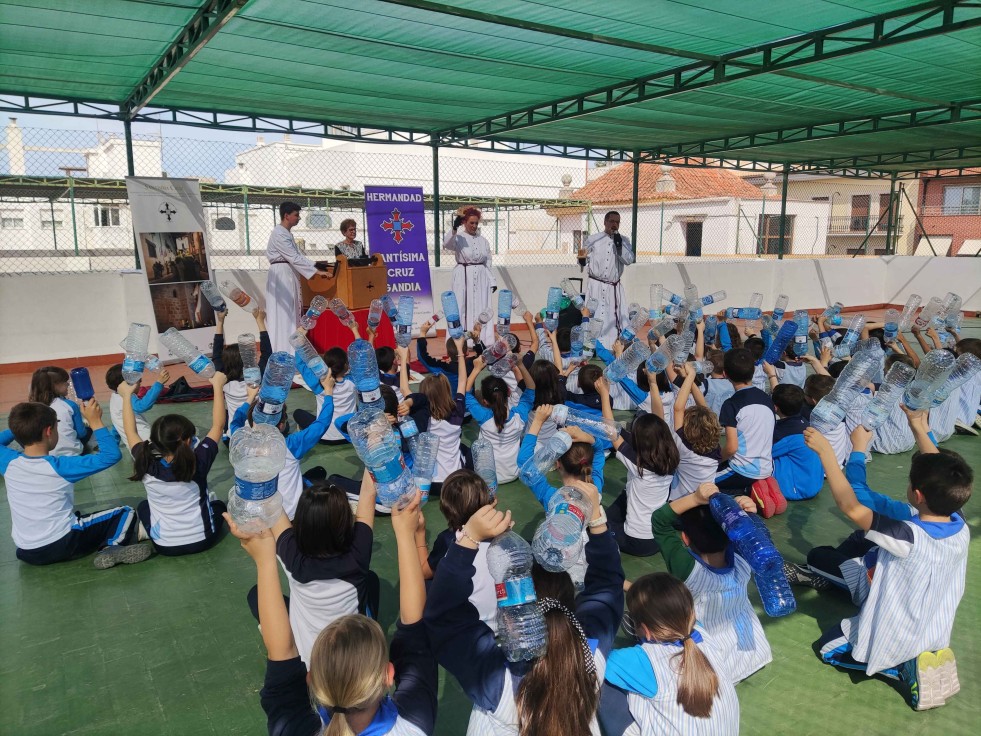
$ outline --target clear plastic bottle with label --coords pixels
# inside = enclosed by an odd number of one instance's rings
[[[329,369],[321,356],[303,333],[296,331],[288,339],[289,344],[294,350],[296,356],[316,377],[319,380],[329,372]]]
[[[170,328],[159,337],[159,341],[175,356],[186,363],[191,370],[203,378],[211,378],[215,373],[215,364],[175,328]]]
[[[531,572],[534,559],[530,545],[512,530],[492,540],[487,551],[488,569],[494,581],[498,607],[497,620],[499,642],[507,659],[512,662],[529,661],[543,656],[547,649],[547,630],[543,614],[536,604],[537,598]]]
[[[349,376],[358,392],[358,409],[383,410],[384,400],[381,395],[380,384],[380,375],[375,350],[367,340],[357,339],[351,343],[347,350],[349,358],[350,370]]]
[[[258,301],[243,289],[231,281],[226,280],[221,283],[220,288],[225,297],[241,308],[254,313],[259,307]]]
[[[272,354],[267,362],[256,402],[253,411],[253,423],[278,425],[285,405],[295,372],[295,365],[293,357],[288,352],[280,351]]]
[[[888,419],[895,406],[899,403],[908,385],[914,379],[915,371],[911,366],[898,362],[892,365],[875,395],[866,406],[862,418],[862,424],[867,430],[874,431],[884,424]]]
[[[124,360],[122,366],[123,379],[130,385],[135,385],[141,378],[146,365],[151,327],[148,325],[134,322],[130,324],[128,333],[122,344],[124,352]]]
[[[550,287],[547,296],[547,302],[543,324],[549,332],[555,332],[558,328],[562,297],[562,289],[559,287]]]
[[[397,345],[401,347],[407,347],[411,344],[412,338],[415,305],[413,296],[403,295],[399,297],[396,316],[393,322],[395,329],[395,337]]]
[[[625,378],[634,376],[638,366],[652,355],[650,349],[643,341],[635,341],[625,350],[623,354],[605,367],[604,374],[611,383],[617,383]]]
[[[488,487],[492,499],[497,495],[498,483],[494,453],[494,448],[490,441],[479,436],[471,445],[471,451],[473,460],[474,472],[484,480]]]
[[[238,336],[237,341],[239,348],[239,352],[243,367],[243,381],[251,388],[256,388],[260,386],[261,382],[261,373],[258,363],[258,358],[255,335],[251,333],[243,333]]]
[[[270,528],[280,517],[283,511],[282,497],[278,491],[278,477],[284,466],[287,452],[284,438],[277,428],[269,424],[257,424],[253,426],[246,425],[233,434],[229,444],[229,459],[234,472],[235,484],[228,497],[228,512],[237,526],[246,533],[255,534]]]
[[[329,308],[329,304],[326,298],[321,295],[317,295],[312,298],[307,310],[301,318],[300,325],[307,330],[313,329],[323,312]]]
[[[449,337],[453,339],[457,339],[463,336],[464,330],[461,320],[460,311],[455,293],[452,291],[444,291],[441,296],[441,301],[444,315],[446,320]]]

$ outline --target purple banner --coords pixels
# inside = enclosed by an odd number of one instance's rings
[[[388,291],[396,301],[400,295],[412,295],[415,301],[414,327],[418,326],[433,314],[433,298],[430,272],[423,191],[418,187],[365,186],[365,197],[369,253],[382,255],[388,268]]]

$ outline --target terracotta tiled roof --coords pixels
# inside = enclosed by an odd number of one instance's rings
[[[710,198],[725,198],[762,199],[763,195],[759,188],[748,183],[728,170],[718,168],[706,169],[679,167],[670,167],[670,175],[675,179],[675,190],[671,192],[657,192],[656,183],[663,174],[661,165],[642,164],[640,168],[638,199],[639,203],[666,200],[684,200]],[[572,195],[574,199],[590,201],[597,204],[623,204],[632,202],[633,174],[633,164],[627,163],[618,165],[578,190]]]

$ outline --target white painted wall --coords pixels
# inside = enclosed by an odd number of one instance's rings
[[[623,279],[629,300],[648,303],[650,285],[657,282],[678,293],[687,282],[695,282],[705,294],[724,288],[729,294],[724,306],[744,305],[755,290],[764,293],[764,308],[771,308],[778,292],[790,295],[790,308],[819,309],[837,300],[847,305],[888,303],[902,304],[913,291],[927,298],[953,291],[963,296],[965,311],[981,311],[981,258],[923,258],[901,256],[885,258],[756,260],[734,261],[645,262],[628,268]],[[153,323],[143,274],[139,272],[64,275],[21,275],[0,277],[0,353],[0,364],[116,353],[130,321]],[[567,276],[580,277],[578,266],[498,267],[498,285],[512,288],[524,303],[536,308],[544,304],[547,288]],[[218,271],[217,279],[232,278],[261,300],[265,290],[266,271]],[[255,331],[251,315],[233,307],[225,326],[227,334]],[[436,294],[449,288],[452,270],[442,268],[433,270],[433,289]],[[31,321],[19,317],[28,312],[25,305],[30,305]]]

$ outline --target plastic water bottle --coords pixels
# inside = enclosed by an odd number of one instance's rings
[[[914,379],[915,371],[911,366],[898,362],[892,365],[875,395],[866,406],[862,418],[862,424],[867,430],[874,431],[886,422],[895,406],[899,403],[908,385]]]
[[[671,352],[673,364],[680,366],[687,361],[693,346],[695,337],[693,332],[686,331],[682,333],[669,336],[666,341]]]
[[[931,350],[923,357],[917,370],[914,378],[907,387],[902,401],[909,409],[918,410],[929,408],[932,404],[936,392],[943,386],[953,369],[956,361],[955,357],[948,350]]]
[[[330,309],[335,315],[341,323],[353,331],[356,325],[356,321],[354,317],[341,299],[335,297],[329,301],[328,305]]]
[[[324,377],[330,370],[320,355],[304,334],[297,331],[290,335],[288,341],[290,345],[294,350],[297,359],[309,369],[315,375],[318,380]]]
[[[778,332],[780,328],[779,322],[773,319],[772,315],[764,314],[761,319],[763,332],[764,334],[768,335],[771,340]]]
[[[903,308],[898,327],[900,332],[907,331],[911,328],[916,311],[921,304],[922,298],[917,294],[911,294]]]
[[[531,574],[533,559],[532,549],[525,540],[510,530],[491,541],[487,554],[488,569],[494,581],[498,607],[497,620],[499,641],[506,657],[510,662],[528,661],[536,659],[544,655],[547,649],[547,630],[543,615],[536,604],[537,598]]]
[[[80,401],[88,401],[94,397],[94,390],[87,367],[77,367],[70,370],[70,380],[76,395]]]
[[[764,609],[769,616],[776,617],[791,614],[796,608],[796,602],[789,584],[783,572],[783,559],[773,543],[766,528],[756,516],[744,512],[734,498],[722,493],[717,493],[711,497],[709,504],[713,516],[732,543],[736,551],[753,569]]]
[[[584,347],[591,351],[595,350],[596,341],[599,339],[603,332],[604,320],[595,316],[590,318],[586,329],[584,333]]]
[[[662,319],[664,315],[663,304],[663,286],[660,284],[652,284],[650,288],[650,317],[653,321]]]
[[[648,341],[656,341],[672,330],[676,329],[676,324],[675,320],[669,317],[665,317],[651,328],[647,334]]]
[[[519,470],[519,477],[529,488],[536,479],[553,469],[557,460],[571,448],[572,444],[571,436],[564,432],[557,432],[546,441],[537,443],[535,454],[525,462]]]
[[[493,445],[481,435],[470,445],[473,459],[474,472],[484,480],[488,487],[492,499],[497,495],[498,483]]]
[[[618,338],[623,344],[628,344],[634,341],[639,333],[649,320],[649,312],[641,310],[634,314],[633,318],[630,319],[628,323],[622,330]]]
[[[511,316],[513,301],[513,293],[507,289],[503,289],[498,292],[498,317],[496,329],[496,333],[501,337],[510,331]]]
[[[884,317],[884,342],[889,343],[895,341],[898,337],[900,321],[901,317],[899,311],[893,308],[886,310]]]
[[[702,304],[697,285],[693,283],[690,283],[684,287],[684,298],[690,310],[694,310]]]
[[[939,297],[932,297],[928,303],[915,318],[913,324],[917,329],[924,330],[930,327],[934,317],[941,311],[943,305]]]
[[[226,280],[221,283],[220,289],[224,296],[236,304],[236,305],[253,313],[257,310],[259,306],[257,301],[245,291],[232,282]]]
[[[853,350],[859,339],[862,331],[865,325],[866,319],[864,314],[859,314],[852,317],[846,332],[842,339],[833,351],[834,356],[838,358],[845,358],[851,355]]]
[[[768,363],[773,364],[781,359],[792,340],[794,340],[798,330],[798,324],[793,320],[786,320],[780,328],[776,335],[764,354],[762,360]],[[806,348],[806,332],[805,334],[805,350]]]
[[[949,316],[959,312],[962,304],[962,298],[954,292],[948,292],[942,301],[942,308],[939,316],[941,324],[945,324]]]
[[[125,381],[130,385],[134,385],[141,379],[145,366],[148,350],[150,331],[150,326],[142,323],[131,323],[129,329],[127,337],[123,341],[123,346],[125,357],[122,366],[122,374]]]
[[[227,306],[216,284],[210,280],[201,282],[200,287],[201,292],[212,307],[217,312],[223,312],[227,311]]]
[[[554,356],[551,342],[545,331],[544,326],[538,326],[535,328],[539,343],[539,348],[535,355],[535,360],[544,360],[550,362],[554,362]]]
[[[278,425],[295,373],[295,365],[293,357],[289,353],[281,351],[273,353],[268,360],[259,391],[258,397],[253,410],[253,424],[263,424]]]
[[[449,335],[452,339],[457,339],[463,336],[464,330],[461,322],[460,311],[455,293],[452,291],[444,291],[441,296],[441,300],[446,321]]]
[[[939,386],[934,395],[932,406],[937,407],[944,403],[949,397],[951,392],[971,379],[981,371],[981,361],[971,353],[964,353],[957,358],[954,365],[945,382]]]
[[[550,332],[554,332],[558,328],[562,297],[562,289],[559,287],[550,287],[548,292],[544,323],[545,328]]]
[[[659,348],[646,359],[646,370],[651,373],[657,374],[665,370],[668,365],[673,361],[673,350],[670,342],[666,341]]]
[[[488,324],[493,318],[493,314],[489,309],[481,311],[477,316],[476,321],[477,326],[482,326]]]
[[[835,302],[834,304],[826,308],[821,316],[827,320],[830,320],[839,315],[844,307],[844,305],[840,302]]]
[[[147,356],[145,367],[146,370],[152,372],[158,372],[161,368],[161,362],[158,356],[151,354]]]
[[[370,302],[369,311],[367,318],[367,326],[372,329],[376,329],[380,324],[384,309],[380,299],[375,299]]]
[[[785,294],[779,294],[776,301],[772,314],[772,317],[775,322],[782,320],[789,302],[789,297]]]
[[[662,292],[663,298],[671,304],[676,305],[681,305],[685,299],[682,296],[678,295],[663,287],[662,288]]]
[[[560,282],[560,287],[562,291],[570,300],[575,309],[580,310],[585,306],[585,301],[575,286],[570,279],[566,278]]]
[[[260,423],[253,426],[244,426],[232,436],[229,446],[229,459],[234,471],[235,485],[228,496],[228,510],[233,520],[242,531],[253,535],[273,526],[283,512],[282,498],[278,490],[278,476],[285,464],[287,450],[284,437],[275,426]]]
[[[635,373],[638,366],[649,358],[651,354],[650,348],[643,342],[635,341],[626,349],[622,355],[604,368],[604,376],[612,383],[617,383],[627,377],[632,377]]]
[[[701,302],[704,307],[724,300],[727,298],[727,292],[723,289],[706,296],[701,297]]]
[[[380,389],[380,375],[375,350],[367,340],[359,339],[352,342],[347,350],[350,364],[350,377],[358,392],[358,406],[362,409],[375,409],[382,411],[384,404]]]
[[[599,303],[597,298],[593,297],[589,297],[586,301],[586,308],[589,312],[591,317],[598,316],[597,311],[599,307]]]
[[[409,502],[414,491],[411,482],[411,475],[403,459],[399,440],[384,414],[377,410],[361,410],[348,422],[348,431],[355,450],[376,483],[378,503],[384,506],[392,507]]]
[[[748,307],[733,307],[727,308],[725,314],[727,319],[733,319],[756,320],[760,319],[762,312],[761,308],[750,306]]]
[[[704,327],[703,338],[706,345],[714,344],[718,330],[718,318],[714,315],[710,315],[704,318]]]
[[[578,358],[582,357],[584,348],[584,329],[582,325],[574,325],[570,331],[570,347],[572,358]]]
[[[808,332],[810,323],[808,312],[805,310],[797,310],[794,314],[794,320],[796,328],[793,340],[794,344],[794,354],[799,357],[805,355],[807,351]]]
[[[420,434],[416,427],[416,437],[411,441],[412,465],[412,482],[421,490],[421,502],[424,503],[428,500],[432,482],[436,469],[440,440],[438,436],[430,432]],[[403,421],[400,426],[404,438],[406,421]],[[407,418],[414,428],[416,423],[409,418]]]
[[[382,306],[390,321],[393,325],[396,323],[398,316],[398,311],[395,302],[389,294],[386,294],[381,297]]]
[[[576,426],[595,437],[600,437],[612,441],[618,436],[624,425],[620,423],[609,421],[568,405],[555,405],[551,417],[559,427],[570,426]]]
[[[211,378],[215,373],[215,364],[175,328],[170,328],[159,337],[159,341],[167,348],[169,352],[186,363],[191,370],[203,378]]]
[[[313,298],[305,314],[301,317],[300,324],[303,328],[310,330],[315,326],[319,318],[329,307],[327,299],[321,295],[316,295]]]
[[[395,327],[395,337],[397,345],[404,348],[410,345],[412,338],[412,332],[414,316],[414,297],[407,295],[402,295],[399,298],[395,321],[391,320]]]
[[[859,353],[851,360],[838,377],[831,392],[819,401],[812,411],[809,425],[825,435],[835,429],[845,416],[856,395],[862,391],[868,383],[877,367],[877,362],[874,356],[869,353]]]
[[[511,352],[507,342],[503,339],[499,339],[482,353],[487,369],[494,375],[498,377],[502,377],[510,373],[517,364],[517,357]]]
[[[251,333],[243,333],[238,336],[237,340],[240,355],[243,367],[243,381],[251,388],[256,388],[260,386],[261,382],[261,373],[258,363],[258,359],[255,336]]]
[[[705,376],[710,376],[714,371],[714,364],[709,360],[695,360],[691,362],[697,374]]]
[[[564,486],[554,492],[547,502],[546,511],[546,518],[535,534],[532,547],[535,558],[547,571],[558,572],[568,570],[579,557],[583,546],[582,532],[593,512],[593,505],[590,499],[579,489],[569,486]]]

